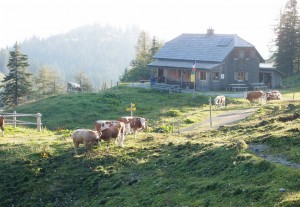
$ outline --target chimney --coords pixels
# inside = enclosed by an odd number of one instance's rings
[[[214,34],[214,29],[210,28],[208,29],[207,30],[207,36],[210,36]]]

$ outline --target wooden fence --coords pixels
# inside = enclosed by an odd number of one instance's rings
[[[42,124],[41,120],[42,114],[39,113],[35,114],[19,114],[15,111],[12,113],[1,113],[5,118],[5,124],[12,125],[15,127],[18,125],[35,125],[37,126],[37,130],[40,132],[42,128]],[[18,119],[16,119],[20,117],[34,117],[36,118],[36,122],[32,122],[24,121]]]

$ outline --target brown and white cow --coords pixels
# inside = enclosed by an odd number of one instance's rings
[[[2,136],[4,136],[4,128],[5,120],[4,116],[0,115],[0,127],[2,132]]]
[[[125,125],[123,122],[111,120],[110,121],[106,120],[99,120],[95,122],[94,129],[100,133],[101,133],[100,140],[100,141],[103,140],[107,142],[107,145],[108,147],[111,140],[112,139],[116,140],[115,141],[115,144],[117,144],[117,140],[119,139],[119,144],[122,148],[124,145],[125,126]]]
[[[221,108],[220,109],[226,106],[225,105],[226,97],[224,95],[220,95],[218,96],[214,99],[215,105],[215,109]]]
[[[246,99],[250,101],[251,102],[252,102],[256,100],[263,101],[261,100],[265,99],[266,96],[264,92],[262,91],[250,91],[252,92],[248,92],[247,95]]]
[[[145,129],[147,128],[146,123],[146,119],[141,117],[137,117],[127,116],[126,117],[122,117],[117,120],[126,124],[124,125],[130,126],[130,130],[131,128],[134,134],[134,139],[136,139],[136,132],[139,130]]]
[[[275,91],[271,91],[266,93],[266,99],[267,101],[274,100],[282,100],[282,96],[280,92],[276,90]]]
[[[100,137],[99,138],[99,133],[96,131],[91,130],[87,129],[77,129],[72,133],[71,138],[73,139],[74,149],[76,155],[78,154],[77,151],[78,146],[79,148],[79,144],[84,144],[86,150],[88,150],[93,144],[98,142]]]
[[[99,120],[95,121],[94,125],[94,129],[99,132],[103,131],[104,129],[109,128],[109,127],[119,123],[119,121],[113,120]]]

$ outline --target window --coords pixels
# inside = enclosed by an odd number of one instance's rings
[[[236,80],[240,81],[244,81],[245,79],[245,73],[243,72],[238,72],[238,79]]]
[[[218,72],[213,72],[213,80],[215,81],[219,81],[220,79],[220,73]]]
[[[235,80],[240,81],[245,81],[246,80],[247,82],[248,78],[248,72],[241,71],[239,72],[235,72],[234,77]]]
[[[249,49],[247,50],[246,50],[245,54],[245,58],[249,60],[251,57],[251,50]]]
[[[235,50],[233,56],[234,59],[239,59],[239,51],[237,50]]]
[[[206,80],[206,72],[200,71],[200,80]]]

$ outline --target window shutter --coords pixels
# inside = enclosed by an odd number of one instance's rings
[[[245,75],[245,80],[248,81],[248,72],[246,72]]]
[[[234,74],[234,80],[238,80],[238,73],[236,71]]]

